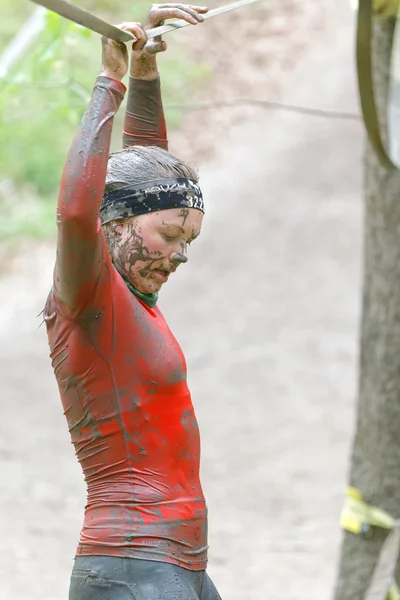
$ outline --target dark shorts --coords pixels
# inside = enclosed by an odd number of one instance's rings
[[[71,577],[69,600],[222,600],[211,580],[205,571],[191,571],[171,564],[145,560],[100,556],[80,556],[76,558]]]

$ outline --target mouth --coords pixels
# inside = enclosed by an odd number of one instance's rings
[[[154,269],[153,272],[155,278],[163,283],[164,283],[168,280],[169,276],[171,273],[170,271],[163,269]]]

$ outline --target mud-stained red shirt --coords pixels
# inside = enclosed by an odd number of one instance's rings
[[[45,316],[53,365],[73,444],[87,483],[88,499],[77,554],[118,556],[169,562],[193,570],[205,570],[207,558],[207,519],[205,503],[199,477],[200,445],[198,428],[186,379],[186,363],[181,350],[158,308],[150,308],[131,293],[112,264],[97,216],[104,185],[112,118],[124,94],[123,85],[100,77],[81,129],[73,144],[63,174],[58,209],[59,238],[55,282],[46,305]]]

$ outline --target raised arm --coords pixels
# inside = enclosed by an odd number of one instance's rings
[[[128,55],[125,45],[103,38],[102,42],[103,56],[102,70],[96,81],[90,103],[85,114],[80,128],[71,146],[63,171],[58,202],[57,218],[58,228],[57,255],[54,276],[54,295],[64,314],[71,317],[79,315],[88,307],[103,265],[103,250],[100,233],[99,211],[104,191],[113,119],[125,94],[126,89],[122,82],[128,66]],[[120,26],[130,31],[139,39],[134,46],[143,46],[146,40],[146,34],[139,24],[129,23]]]
[[[123,147],[135,145],[154,145],[168,150],[167,132],[162,102],[160,81],[156,57],[157,53],[167,50],[167,44],[159,38],[150,39],[142,51],[134,49],[132,51],[128,98],[124,124],[123,139]],[[151,6],[144,29],[150,29],[163,24],[166,19],[182,19],[192,24],[197,24],[205,20],[202,15],[209,11],[207,7],[178,4],[167,4]]]

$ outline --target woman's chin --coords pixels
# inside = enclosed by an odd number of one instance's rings
[[[145,280],[142,282],[137,286],[135,286],[141,293],[150,294],[158,293],[163,284],[164,283],[152,280]]]

